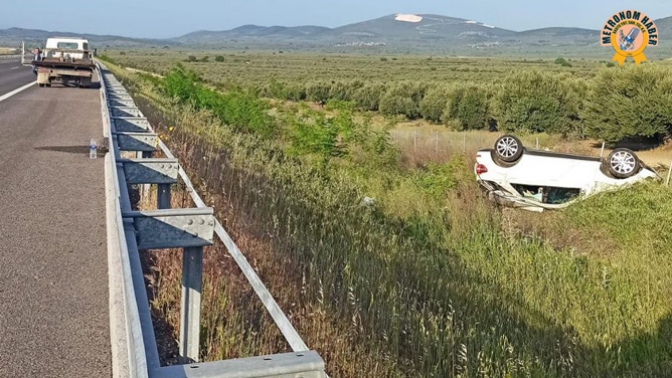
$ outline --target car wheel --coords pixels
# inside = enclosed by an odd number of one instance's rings
[[[607,160],[608,170],[610,174],[617,178],[623,179],[631,177],[638,173],[641,168],[641,164],[635,153],[631,150],[624,148],[618,148],[610,153]]]
[[[512,135],[505,135],[497,139],[495,143],[494,153],[498,160],[507,163],[511,163],[515,162],[520,159],[523,153],[524,149],[521,141],[516,137]]]

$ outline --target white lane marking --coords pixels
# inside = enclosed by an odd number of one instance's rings
[[[0,96],[0,102],[1,102],[25,90],[31,87],[37,83],[36,81],[35,81],[28,84],[15,90],[4,95]]]
[[[21,67],[12,67],[11,70],[19,69]]]

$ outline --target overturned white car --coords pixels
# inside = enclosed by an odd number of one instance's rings
[[[493,149],[483,149],[478,151],[474,170],[478,181],[487,192],[490,200],[503,205],[540,212],[546,209],[559,209],[568,206],[577,200],[601,191],[617,188],[648,178],[659,178],[656,173],[640,161],[633,151],[623,148],[614,149],[606,159],[586,156],[527,149],[518,138],[512,135],[505,135],[498,138]]]

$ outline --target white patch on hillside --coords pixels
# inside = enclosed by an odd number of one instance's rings
[[[482,26],[494,29],[496,27],[494,26],[488,25],[486,24],[482,24]]]
[[[417,15],[411,14],[397,14],[395,18],[396,21],[406,22],[417,23],[421,22],[423,19],[423,17]]]
[[[477,22],[475,21],[465,21],[465,23],[470,24],[477,24]]]

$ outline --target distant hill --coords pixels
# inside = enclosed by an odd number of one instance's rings
[[[309,46],[336,47],[341,46],[371,46],[412,47],[417,43],[435,43],[440,40],[445,45],[453,45],[457,40],[459,45],[489,41],[495,41],[512,37],[516,32],[487,25],[474,21],[437,15],[411,15],[418,18],[413,22],[401,21],[405,15],[390,15],[380,18],[331,29],[323,27],[313,26],[295,27],[291,28],[275,26],[267,27],[248,25],[227,31],[201,31],[185,35],[174,40],[183,43],[218,44],[243,43],[252,44],[272,41],[295,45],[302,44]]]
[[[599,43],[600,30],[564,27],[554,27],[518,32],[482,23],[477,21],[431,14],[420,14],[414,15],[394,14],[375,19],[334,28],[311,26],[289,28],[276,26],[268,27],[249,25],[226,31],[198,31],[172,40],[179,43],[206,47],[311,49],[321,51],[356,52],[416,52],[440,54],[488,55],[559,55],[609,58],[614,52],[601,47]],[[656,20],[660,32],[660,38],[663,43],[660,47],[647,51],[647,55],[656,58],[672,56],[672,48],[666,47],[665,41],[672,41],[672,17]]]
[[[355,36],[379,38],[403,38],[409,40],[417,40],[441,38],[469,39],[474,38],[496,39],[504,37],[509,37],[516,34],[516,32],[491,26],[478,22],[464,19],[435,15],[420,14],[422,15],[390,15],[377,19],[345,26],[333,29],[333,33],[341,37]],[[412,22],[403,20],[416,16]]]
[[[91,44],[96,44],[99,46],[108,46],[112,47],[123,46],[146,46],[153,45],[157,46],[172,45],[178,44],[171,40],[164,40],[142,39],[133,38],[109,35],[100,35],[65,32],[15,28],[0,29],[0,45],[14,45],[18,46],[23,41],[30,45],[40,45],[44,43],[47,38],[55,36],[66,37],[87,38]]]
[[[260,38],[279,39],[304,38],[315,35],[319,35],[329,31],[329,28],[316,26],[286,27],[278,26],[268,27],[264,27],[253,25],[246,25],[227,31],[199,31],[188,34],[174,40],[184,44],[195,43],[216,43],[233,38]]]
[[[308,50],[325,52],[404,53],[417,53],[494,56],[528,56],[561,55],[565,56],[611,58],[614,52],[599,45],[599,30],[562,27],[553,27],[519,32],[505,29],[472,20],[429,14],[394,14],[375,19],[334,28],[315,26],[300,26],[294,27],[245,25],[229,30],[218,31],[202,30],[171,39],[143,39],[103,35],[88,35],[13,28],[0,31],[0,45],[16,44],[23,40],[38,43],[53,35],[85,37],[100,48],[111,47],[170,47],[207,49],[212,48],[234,48]],[[656,59],[672,57],[672,16],[656,20],[660,33],[661,46],[647,51],[647,56]]]

